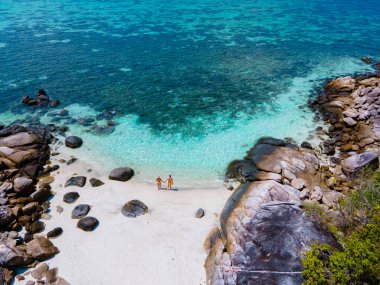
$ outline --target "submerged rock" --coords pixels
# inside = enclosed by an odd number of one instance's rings
[[[128,202],[122,207],[121,211],[124,216],[129,217],[135,218],[135,217],[146,214],[148,211],[148,207],[142,202],[138,200],[132,200]]]
[[[99,135],[100,136],[104,135],[108,135],[114,132],[115,128],[116,127],[112,126],[106,125],[108,126],[99,126],[95,127],[94,132],[95,135]]]
[[[126,167],[122,167],[120,168],[116,168],[112,170],[109,176],[110,181],[111,180],[115,180],[124,182],[130,180],[134,175],[134,171],[132,168]]]

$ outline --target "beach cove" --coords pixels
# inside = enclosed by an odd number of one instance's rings
[[[162,284],[255,285],[300,284],[304,281],[301,258],[312,242],[321,240],[339,250],[342,242],[312,216],[307,215],[308,208],[322,209],[339,229],[344,218],[337,211],[340,201],[354,191],[351,174],[365,167],[378,168],[379,140],[379,64],[380,45],[378,17],[380,8],[376,0],[361,1],[295,0],[290,4],[282,1],[268,0],[234,2],[226,0],[202,1],[79,1],[65,0],[52,3],[38,0],[31,2],[1,1],[0,9],[0,285]],[[157,190],[155,179],[159,175],[165,180],[171,174],[174,180],[174,191]],[[118,167],[124,167],[121,181],[114,180],[110,174]]]

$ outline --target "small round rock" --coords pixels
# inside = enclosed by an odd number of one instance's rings
[[[76,136],[70,136],[65,139],[65,144],[67,147],[74,148],[78,148],[82,146],[83,142],[84,141],[80,138]]]
[[[69,192],[65,194],[63,198],[63,201],[67,203],[73,203],[81,196],[76,192]]]
[[[94,217],[92,217],[88,216],[90,217],[85,217],[79,220],[76,226],[84,231],[92,231],[99,225],[99,221]]]
[[[54,238],[58,237],[63,233],[63,229],[61,227],[57,227],[47,233],[47,237],[50,238]]]
[[[91,209],[89,205],[85,204],[80,204],[76,206],[75,207],[72,212],[71,217],[73,219],[78,219],[82,218],[86,216],[90,210]]]

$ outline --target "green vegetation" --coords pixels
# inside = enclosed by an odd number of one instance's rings
[[[314,243],[303,260],[304,268],[303,275],[306,280],[304,284],[311,285],[339,284],[343,285],[352,284],[380,284],[380,172],[373,173],[365,171],[354,181],[356,190],[343,201],[341,202],[340,211],[344,219],[344,225],[340,229],[333,232],[342,245],[342,249],[337,249],[325,244]],[[319,208],[308,206],[307,212],[319,217],[322,222],[327,224],[328,220]]]

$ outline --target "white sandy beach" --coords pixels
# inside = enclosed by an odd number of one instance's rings
[[[155,184],[139,183],[132,180],[125,182],[110,181],[107,176],[112,169],[103,169],[101,165],[94,163],[88,164],[89,158],[80,158],[80,149],[73,150],[63,147],[59,149],[60,155],[52,157],[52,164],[59,164],[61,168],[54,173],[55,181],[50,185],[56,194],[51,201],[51,220],[43,220],[46,224],[45,234],[56,227],[63,227],[63,235],[52,240],[61,252],[52,259],[45,262],[51,267],[59,267],[59,274],[73,285],[127,284],[186,285],[205,284],[205,271],[203,267],[206,255],[203,245],[208,233],[218,224],[218,216],[231,192],[222,187],[210,189],[182,189],[178,184],[174,188],[179,187],[179,191],[157,191]],[[100,223],[94,232],[84,232],[76,227],[77,220],[71,219],[71,211],[77,204],[89,204],[92,208],[88,215],[96,217]],[[135,218],[127,218],[121,214],[120,209],[127,201],[138,198],[149,207],[149,212],[145,215]],[[64,187],[66,180],[74,175],[82,175],[88,178],[94,177],[102,180],[106,184],[93,189],[88,180],[85,187]],[[76,190],[81,196],[73,205],[62,202],[63,194]],[[64,163],[57,163],[61,159],[70,159],[71,155],[77,157],[78,161],[69,166]],[[198,208],[204,208],[206,215],[199,220],[195,215]],[[64,210],[60,215],[56,210],[57,206],[63,206]],[[16,281],[15,284],[25,284],[28,278],[24,281]]]

